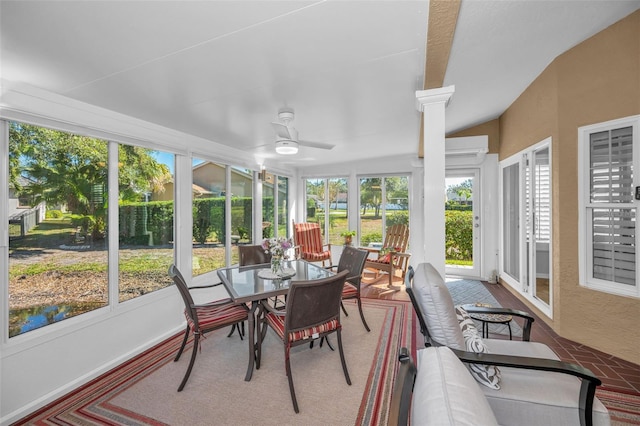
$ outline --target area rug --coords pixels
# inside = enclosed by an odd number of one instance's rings
[[[350,316],[343,318],[343,343],[352,385],[347,385],[342,370],[338,352],[330,350],[327,346],[298,346],[291,356],[292,371],[301,414],[295,414],[292,407],[284,365],[284,349],[271,330],[265,339],[261,369],[254,371],[251,382],[244,382],[248,353],[247,343],[236,335],[227,338],[227,330],[219,330],[210,334],[203,341],[190,379],[182,393],[175,391],[186,370],[191,352],[190,347],[178,362],[172,362],[180,343],[181,335],[176,335],[47,406],[16,424],[113,425],[179,425],[244,424],[281,425],[294,424],[317,425],[386,425],[391,394],[398,364],[397,357],[400,347],[409,347],[415,359],[416,325],[413,310],[409,302],[363,299],[364,313],[371,330],[368,334],[360,319],[355,301],[344,301]]]
[[[640,425],[640,394],[636,393],[616,391],[611,391],[605,387],[596,389],[596,396],[606,407],[610,414],[612,426],[633,425]]]
[[[496,307],[501,306],[481,281],[453,278],[447,278],[446,283],[455,305],[460,305],[478,303],[484,303]],[[507,326],[502,324],[488,324],[489,332],[498,334],[509,335],[509,331]],[[522,330],[519,324],[515,321],[510,322],[511,330],[513,336],[522,336]],[[482,324],[478,321],[474,320],[478,329],[481,330]]]

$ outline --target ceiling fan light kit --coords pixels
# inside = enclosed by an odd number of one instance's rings
[[[298,132],[291,124],[294,118],[294,113],[293,109],[287,108],[283,108],[279,110],[278,117],[281,122],[273,122],[271,123],[275,131],[277,139],[275,145],[275,149],[276,153],[284,155],[293,155],[297,153],[300,145],[313,148],[324,149],[332,149],[335,145],[319,142],[302,141],[298,139]]]
[[[292,140],[277,140],[275,149],[278,154],[287,155],[292,155],[298,153],[298,143]]]

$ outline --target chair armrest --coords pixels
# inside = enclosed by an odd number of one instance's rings
[[[591,371],[579,365],[556,360],[537,358],[506,355],[482,353],[468,352],[450,348],[462,362],[535,370],[554,372],[571,375],[582,380],[579,395],[579,412],[580,424],[584,426],[589,426],[593,424],[592,413],[596,387],[602,384],[601,380],[594,375]]]
[[[284,309],[279,309],[275,307],[263,302],[264,303],[260,303],[261,308],[262,307],[263,311],[267,311],[275,315],[281,316],[285,316],[286,314],[286,305]]]
[[[485,314],[498,314],[509,315],[519,317],[525,319],[523,329],[522,341],[530,341],[531,326],[535,319],[535,318],[528,313],[523,311],[508,308],[498,307],[480,307],[476,306],[472,305],[465,305],[464,308],[468,313]]]
[[[403,252],[398,252],[392,251],[390,252],[392,257],[407,257],[407,258],[411,257],[411,253]]]
[[[217,282],[219,283],[216,283],[208,285],[196,286],[191,286],[187,288],[190,290],[194,290],[201,289],[210,288],[218,286],[222,284],[222,282]]]
[[[381,248],[367,247],[358,247],[358,249],[359,249],[374,253],[379,253],[381,250]]]

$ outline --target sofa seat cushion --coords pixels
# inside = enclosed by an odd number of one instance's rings
[[[500,367],[501,375],[501,390],[495,390],[482,386],[480,387],[500,424],[505,425],[579,425],[578,398],[581,382],[578,378],[565,374],[506,367]],[[512,341],[495,339],[483,339],[490,353],[497,354],[523,356],[559,360],[557,356],[550,348],[543,344],[535,342]],[[610,425],[608,411],[599,400],[595,397],[593,415],[594,425]]]
[[[412,286],[412,289],[417,302],[421,308],[425,323],[430,333],[431,338],[439,344],[460,350],[465,350],[465,342],[456,316],[454,304],[445,282],[437,270],[430,263],[422,263],[417,266]]]
[[[448,347],[431,347],[417,351],[417,374],[413,394],[411,418],[412,425],[451,425],[470,426],[497,425],[496,419],[477,382],[472,378],[467,369]]]

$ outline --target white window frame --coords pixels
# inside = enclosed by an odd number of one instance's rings
[[[638,219],[640,211],[640,201],[635,199],[630,203],[590,203],[590,172],[589,168],[590,154],[589,143],[591,134],[626,127],[632,127],[633,167],[634,167],[633,184],[634,189],[640,185],[640,115],[637,115],[581,127],[578,128],[578,197],[579,215],[578,219],[579,233],[579,284],[584,287],[599,291],[623,296],[640,297],[640,272],[638,268],[640,264],[640,227],[638,227]],[[636,280],[635,285],[624,284],[593,277],[593,263],[591,231],[591,216],[590,211],[594,208],[624,208],[635,209],[636,224],[635,231],[635,244]]]

